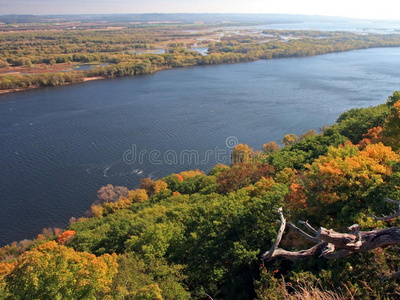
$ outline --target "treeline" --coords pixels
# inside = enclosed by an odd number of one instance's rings
[[[400,258],[398,251],[388,248],[355,255],[332,261],[319,258],[293,262],[282,260],[260,263],[260,255],[270,248],[279,226],[274,208],[283,207],[288,220],[308,220],[311,225],[341,230],[353,223],[361,224],[363,230],[386,227],[386,223],[374,219],[369,215],[379,215],[388,210],[383,198],[400,199],[400,172],[400,92],[396,92],[383,104],[376,107],[350,110],[341,115],[335,125],[326,128],[319,134],[312,130],[299,137],[289,134],[282,138],[283,149],[274,141],[265,144],[260,151],[254,151],[248,145],[239,144],[232,153],[232,166],[217,165],[207,174],[197,170],[183,172],[155,180],[144,178],[135,190],[108,185],[100,189],[87,218],[73,219],[66,230],[46,230],[34,241],[15,243],[0,250],[0,299],[199,299],[300,299],[310,294],[321,299],[344,299],[354,297],[358,299],[396,299],[400,289],[395,279],[382,281],[382,277],[397,271]],[[289,234],[283,241],[285,248],[298,249],[306,248],[308,242]],[[390,226],[400,225],[400,220],[390,220]]]
[[[152,54],[148,53],[138,54],[126,52],[122,53],[87,53],[65,54],[38,58],[41,62],[51,64],[71,62],[105,62],[111,65],[96,68],[92,70],[81,71],[80,75],[75,73],[26,75],[14,76],[0,76],[0,89],[14,89],[30,87],[35,85],[42,86],[63,84],[65,82],[69,83],[81,81],[85,77],[103,77],[107,78],[129,76],[153,73],[164,69],[189,66],[221,64],[254,61],[260,59],[267,59],[291,57],[301,57],[336,52],[377,47],[400,47],[400,35],[379,35],[375,34],[361,35],[346,33],[339,33],[329,34],[321,33],[322,39],[304,37],[283,42],[279,40],[261,43],[239,37],[210,45],[209,50],[209,55],[204,56],[194,51],[189,51],[184,48],[174,48],[163,54]],[[9,58],[5,61],[0,61],[0,66],[15,65],[31,65],[35,62],[28,55],[21,58],[13,59]],[[49,85],[49,77],[60,78],[60,80],[51,80]],[[315,33],[306,31],[302,35],[312,35]]]
[[[74,71],[76,72],[54,73],[49,73],[34,75],[20,75],[0,76],[0,90],[12,90],[25,89],[35,87],[56,86],[73,83],[82,82],[84,79],[84,74],[81,72]]]
[[[72,54],[89,54],[104,55],[104,53],[114,53],[142,48],[151,48],[152,44],[165,41],[177,41],[176,44],[182,43],[179,40],[196,37],[200,34],[187,32],[178,28],[169,28],[167,25],[147,28],[127,28],[119,29],[84,31],[57,31],[10,33],[4,33],[0,35],[0,51],[2,58],[12,64],[12,60],[20,58],[28,58],[34,63],[39,63],[46,59],[51,60],[61,56]]]
[[[266,59],[288,57],[299,57],[316,55],[320,54],[377,47],[396,47],[400,46],[400,35],[395,34],[389,35],[372,34],[366,35],[360,35],[348,33],[335,34],[331,37],[323,32],[318,36],[324,38],[307,38],[308,30],[297,34],[306,35],[299,39],[290,39],[293,36],[285,36],[289,39],[282,42],[281,35],[276,36],[278,40],[265,43],[250,43],[246,40],[243,41],[243,37],[239,37],[235,39],[231,37],[229,41],[222,41],[210,47],[209,52],[244,53],[260,59]]]

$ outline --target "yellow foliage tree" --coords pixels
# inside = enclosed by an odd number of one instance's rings
[[[265,153],[269,154],[280,149],[280,147],[276,142],[272,141],[272,142],[267,143],[263,145],[262,149]]]
[[[136,190],[131,190],[128,192],[128,196],[127,198],[131,200],[133,202],[142,202],[148,200],[149,198],[147,194],[146,190],[142,189],[134,189]]]
[[[195,177],[200,175],[204,175],[205,174],[201,171],[197,169],[196,170],[192,170],[186,171],[181,172],[180,174],[184,180],[190,178]]]
[[[238,144],[234,149],[232,155],[232,159],[233,163],[250,163],[252,158],[253,153],[253,149],[248,146],[249,145],[243,144]]]
[[[2,288],[9,294],[12,299],[72,299],[98,299],[106,297],[111,291],[110,287],[114,276],[117,272],[118,265],[116,261],[116,255],[110,255],[106,254],[100,257],[84,252],[78,252],[73,249],[62,245],[58,245],[55,241],[51,241],[40,246],[30,251],[23,253],[14,264],[10,264],[4,263],[0,265],[0,288]],[[2,274],[7,274],[1,278]]]
[[[168,184],[164,181],[160,180],[156,180],[154,183],[153,190],[154,194],[157,194],[164,191],[168,188]]]
[[[286,134],[281,142],[282,143],[287,147],[291,146],[292,145],[298,141],[298,137],[294,134],[288,134],[287,136]]]
[[[399,155],[392,151],[390,147],[385,146],[381,143],[369,145],[364,149],[360,151],[357,147],[351,144],[347,144],[338,148],[330,148],[327,155],[321,157],[315,160],[313,164],[308,166],[309,171],[307,177],[311,188],[317,191],[317,197],[321,203],[332,203],[340,200],[345,202],[352,193],[357,197],[361,197],[378,185],[384,182],[384,177],[393,173],[389,161],[399,161]]]
[[[139,290],[134,296],[133,294],[133,299],[138,300],[163,300],[162,294],[162,291],[158,285],[159,284],[150,284],[152,285],[148,285]]]

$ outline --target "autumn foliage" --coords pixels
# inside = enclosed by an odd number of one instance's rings
[[[83,252],[78,252],[70,248],[60,245],[53,241],[44,244],[30,251],[23,253],[14,264],[4,263],[0,264],[0,273],[6,284],[6,292],[14,299],[93,299],[106,296],[110,291],[110,287],[112,279],[117,272],[117,267],[116,256],[108,255],[97,257],[95,255]]]
[[[297,183],[293,182],[290,185],[290,191],[287,195],[286,197],[288,210],[291,212],[295,211],[296,212],[300,211],[307,207],[307,198],[306,191],[305,187]]]
[[[253,149],[248,146],[249,145],[243,144],[238,144],[234,149],[232,153],[232,162],[235,163],[250,163],[253,153]]]
[[[179,174],[176,175],[180,175],[183,179],[184,180],[190,178],[192,178],[198,176],[204,175],[204,172],[201,171],[197,169],[196,170],[184,171]]]
[[[276,142],[272,141],[272,142],[267,143],[263,145],[262,150],[266,153],[268,154],[278,150],[280,149],[280,147]]]
[[[236,148],[236,162],[230,166],[216,165],[207,175],[198,170],[186,171],[156,180],[148,178],[142,179],[139,188],[130,190],[110,185],[101,188],[88,218],[75,219],[65,231],[48,228],[43,230],[36,240],[14,243],[0,249],[0,299],[117,299],[202,300],[207,298],[220,299],[279,299],[279,295],[293,296],[299,287],[299,278],[311,283],[321,284],[320,295],[324,289],[339,291],[344,286],[358,299],[396,299],[400,291],[396,280],[382,282],[382,277],[396,272],[400,261],[399,252],[384,248],[366,253],[358,253],[333,262],[322,259],[297,262],[273,261],[260,266],[260,257],[276,237],[278,227],[275,208],[283,207],[287,221],[308,220],[310,225],[346,231],[349,224],[356,223],[370,230],[388,225],[369,216],[390,212],[383,199],[387,197],[398,200],[400,196],[400,157],[397,146],[400,139],[400,104],[397,93],[392,102],[373,108],[351,110],[340,117],[340,122],[317,135],[312,130],[298,138],[291,135],[285,137],[286,147],[280,149],[276,143],[266,143],[259,154],[243,143]],[[281,243],[292,250],[303,249],[308,241],[288,231]],[[389,224],[399,226],[399,220],[391,220]]]
[[[287,208],[293,211],[308,211],[308,214],[317,214],[324,211],[325,216],[334,213],[338,214],[337,207],[350,205],[355,209],[348,209],[342,213],[347,213],[357,214],[356,206],[361,206],[360,199],[368,198],[369,194],[384,184],[386,179],[392,174],[392,170],[391,163],[399,161],[399,155],[390,148],[381,143],[368,145],[365,149],[361,150],[356,146],[348,143],[337,148],[330,148],[327,154],[317,159],[310,165],[306,166],[307,170],[299,175],[290,186],[290,192],[287,196]],[[343,202],[340,206],[335,205],[338,202]],[[332,210],[328,212],[330,205]]]
[[[57,237],[57,241],[60,245],[64,245],[65,244],[69,241],[75,236],[76,232],[73,230],[68,230],[64,232]]]
[[[156,194],[166,190],[168,186],[168,185],[165,181],[159,180],[153,181],[152,179],[148,178],[143,178],[140,183],[141,190],[142,189],[144,189],[150,196]]]
[[[175,174],[175,175],[181,183],[182,181],[183,183],[184,179],[183,176],[180,174]]]
[[[382,139],[380,136],[380,135],[383,130],[384,129],[380,126],[378,126],[367,130],[369,131],[365,134],[363,134],[363,139],[359,142],[358,146],[359,144],[360,149],[364,149],[367,146],[371,144],[374,144],[382,141]]]
[[[223,193],[227,193],[249,185],[255,183],[263,177],[267,177],[271,176],[274,172],[274,167],[270,165],[266,164],[254,163],[239,163],[234,165],[229,169],[225,170],[220,173],[217,179],[219,186],[219,191]]]

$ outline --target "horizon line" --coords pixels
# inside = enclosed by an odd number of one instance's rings
[[[77,14],[73,13],[65,14],[61,13],[41,14],[22,14],[14,13],[4,14],[0,14],[0,17],[9,16],[36,16],[40,17],[49,16],[99,16],[126,15],[191,15],[189,14],[196,15],[278,15],[314,17],[337,18],[345,19],[350,20],[383,21],[385,22],[400,21],[400,19],[391,19],[373,18],[357,17],[353,17],[337,15],[333,16],[334,15],[311,14],[281,13],[262,13],[250,12],[246,13],[236,12],[175,12],[154,12],[132,13],[122,13],[124,12],[116,13],[108,13],[81,13]]]

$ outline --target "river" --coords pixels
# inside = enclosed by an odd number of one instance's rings
[[[101,80],[67,86],[45,88],[0,95],[0,245],[27,238],[32,238],[45,227],[65,227],[72,216],[81,217],[95,199],[97,189],[108,183],[135,188],[142,177],[159,178],[174,172],[198,168],[207,171],[217,162],[228,162],[226,139],[246,143],[255,149],[260,149],[263,143],[280,140],[287,133],[301,134],[309,130],[332,124],[341,113],[351,108],[372,106],[384,102],[393,91],[400,89],[400,48],[381,48],[322,55],[313,57],[268,60],[228,65],[190,67],[162,71],[155,74],[135,77]],[[192,164],[183,153],[196,149],[198,157],[191,156]],[[136,150],[136,158],[131,154]]]

